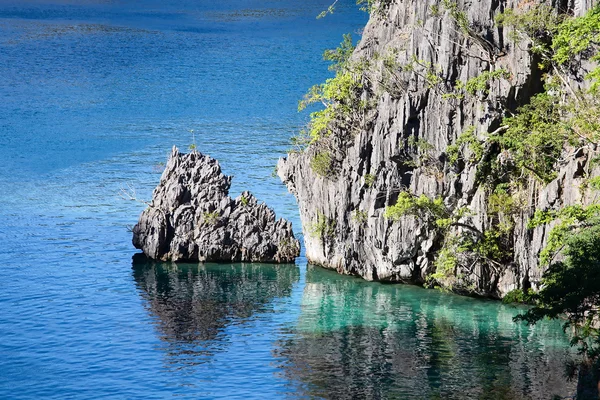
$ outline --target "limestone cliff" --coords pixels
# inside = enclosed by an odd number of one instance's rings
[[[217,261],[286,263],[295,261],[300,249],[298,240],[294,237],[291,223],[282,219],[276,221],[275,213],[264,204],[259,204],[254,196],[246,191],[234,200],[228,194],[232,177],[223,175],[217,161],[196,151],[184,155],[174,148],[150,203],[141,215],[138,223],[133,230],[133,245],[152,259],[166,261]]]
[[[418,218],[407,216],[395,222],[385,217],[385,208],[395,204],[401,191],[443,198],[446,206],[454,210],[466,207],[470,213],[461,220],[483,233],[493,222],[488,212],[488,193],[478,173],[481,162],[465,162],[455,166],[448,161],[448,150],[466,130],[473,129],[475,135],[483,144],[487,135],[502,128],[503,117],[543,90],[542,76],[538,68],[539,59],[529,51],[530,43],[515,43],[509,29],[498,27],[494,20],[495,16],[506,9],[528,7],[541,1],[459,0],[455,5],[468,18],[468,29],[462,29],[443,0],[395,0],[384,2],[372,15],[352,56],[353,60],[369,59],[372,65],[363,80],[362,100],[374,104],[365,114],[357,132],[334,132],[327,140],[334,172],[324,177],[314,171],[310,162],[321,149],[312,143],[304,151],[290,154],[278,163],[278,174],[297,199],[304,231],[306,254],[310,262],[369,280],[423,283],[435,270],[434,262],[441,245],[438,233]],[[534,210],[590,202],[594,194],[583,186],[584,178],[599,174],[589,163],[595,150],[564,148],[564,162],[557,164],[558,177],[547,185],[531,179],[524,196],[527,204],[516,217],[511,236],[511,260],[493,266],[475,262],[470,269],[458,273],[476,294],[500,297],[514,289],[536,288],[543,272],[537,259],[548,238],[548,227],[526,228]],[[457,98],[449,98],[448,93],[437,89],[425,74],[414,70],[405,71],[392,90],[382,84],[385,71],[383,58],[390,56],[400,65],[411,63],[435,69],[436,76],[445,82],[465,82],[491,69],[507,71],[506,79],[493,80],[485,92]],[[542,2],[580,16],[598,2],[588,0]],[[424,150],[415,143],[427,143],[430,147]]]

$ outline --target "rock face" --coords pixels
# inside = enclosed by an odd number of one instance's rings
[[[138,223],[133,230],[133,245],[152,259],[166,261],[222,261],[284,263],[293,262],[299,254],[300,244],[293,234],[291,222],[281,219],[276,221],[274,212],[264,204],[259,204],[252,194],[245,192],[235,199],[229,198],[228,193],[232,178],[223,174],[217,161],[196,151],[182,155],[175,146],[147,209],[141,215]]]
[[[334,132],[328,140],[335,173],[323,178],[312,170],[311,161],[319,150],[312,145],[302,152],[289,155],[278,163],[278,175],[297,198],[305,236],[306,255],[309,261],[345,274],[358,275],[368,280],[422,282],[435,271],[434,260],[441,245],[439,235],[415,217],[406,216],[396,223],[384,217],[385,208],[396,203],[399,193],[406,190],[417,196],[424,194],[431,198],[442,197],[448,207],[455,210],[468,206],[472,214],[468,222],[483,232],[490,224],[487,189],[476,180],[477,162],[454,167],[447,162],[447,148],[472,126],[480,140],[500,127],[504,113],[528,102],[532,96],[542,91],[538,60],[528,51],[528,43],[515,44],[508,29],[499,28],[494,21],[494,16],[508,8],[517,8],[543,2],[507,0],[457,1],[458,9],[465,12],[475,36],[464,35],[449,12],[433,13],[432,6],[444,9],[444,0],[393,0],[379,12],[374,12],[351,59],[376,59],[375,55],[393,54],[399,65],[417,59],[421,65],[431,65],[449,82],[466,81],[491,68],[508,70],[511,78],[494,81],[485,97],[473,96],[450,100],[428,82],[425,76],[409,71],[395,93],[377,87],[383,72],[381,57],[369,71],[370,79],[363,79],[363,100],[376,104],[365,117],[361,128],[351,134]],[[516,217],[513,238],[513,261],[498,269],[477,265],[468,274],[474,292],[500,298],[510,290],[537,288],[543,271],[538,264],[539,254],[548,240],[548,226],[529,230],[526,226],[534,210],[577,204],[589,204],[594,194],[581,188],[585,177],[599,175],[589,162],[593,155],[587,150],[565,149],[565,162],[558,166],[558,178],[546,186],[532,181],[526,194],[529,207]],[[552,5],[581,16],[596,2],[580,0],[566,1],[552,1]],[[413,144],[418,141],[429,143],[429,163],[414,163],[423,153]],[[310,234],[325,224],[328,234]]]

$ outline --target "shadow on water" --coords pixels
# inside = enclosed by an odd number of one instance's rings
[[[326,398],[472,399],[550,399],[556,394],[564,396],[574,393],[574,384],[566,382],[563,374],[565,361],[572,357],[567,338],[558,323],[544,323],[532,328],[511,321],[520,308],[491,301],[482,301],[404,285],[382,285],[341,276],[317,267],[309,267],[299,320],[295,329],[277,343],[276,352],[282,363],[283,375],[293,383],[301,394]]]
[[[242,324],[248,322],[255,314],[270,312],[275,299],[289,296],[295,283],[300,279],[299,268],[295,265],[244,264],[180,264],[155,262],[137,253],[133,258],[133,276],[142,296],[146,302],[145,306],[156,319],[160,339],[167,344],[167,353],[173,358],[170,362],[194,365],[208,361],[214,353],[224,348],[228,344],[225,329],[232,324]]]

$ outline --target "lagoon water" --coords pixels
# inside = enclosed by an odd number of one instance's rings
[[[0,289],[0,399],[173,398],[247,398],[543,399],[573,393],[573,385],[562,378],[563,364],[573,354],[558,323],[544,323],[532,328],[511,322],[519,308],[406,286],[369,283],[306,265],[304,257],[295,265],[180,265],[133,262],[130,228],[144,206],[118,197],[120,188],[134,188],[139,199],[149,199],[172,144],[184,149],[195,141],[199,150],[219,159],[225,173],[234,175],[232,195],[249,189],[300,228],[294,199],[271,174],[277,159],[289,148],[289,139],[306,121],[306,115],[296,113],[296,104],[308,87],[330,76],[320,54],[326,48],[336,47],[343,33],[360,31],[367,17],[349,0],[339,2],[336,14],[320,21],[314,17],[330,3],[325,0],[13,0],[1,0],[0,5]]]

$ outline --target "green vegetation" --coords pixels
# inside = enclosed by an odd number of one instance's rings
[[[310,166],[313,171],[317,174],[323,177],[330,176],[333,172],[333,162],[332,157],[330,152],[326,151],[323,151],[318,153],[313,156],[310,162]]]
[[[347,68],[350,58],[355,48],[354,43],[353,45],[352,35],[349,33],[343,35],[343,40],[338,48],[325,50],[323,54],[323,59],[330,62],[329,70],[337,72],[342,71]]]
[[[386,8],[391,4],[391,0],[356,0],[356,4],[359,5],[361,10],[373,15],[373,14],[377,14],[381,16],[385,15]],[[317,19],[321,19],[330,14],[334,14],[336,5],[339,0],[335,0],[328,8],[317,15]]]
[[[540,5],[525,11],[507,10],[496,19],[500,25],[513,30],[513,39],[518,43],[529,38],[533,44],[531,50],[540,60],[538,67],[545,76],[546,91],[533,97],[529,103],[504,120],[507,129],[503,133],[489,137],[490,142],[498,145],[505,164],[493,166],[497,170],[502,168],[523,185],[526,177],[533,177],[546,184],[556,178],[557,166],[572,156],[568,149],[594,148],[600,140],[600,101],[598,96],[600,68],[597,64],[600,59],[600,4],[583,16],[575,18],[565,14],[557,14],[550,6]],[[528,225],[529,229],[551,224],[547,245],[540,254],[540,263],[548,268],[542,277],[540,293],[512,294],[509,299],[532,301],[536,306],[516,318],[532,324],[546,318],[566,318],[565,329],[571,328],[573,333],[572,344],[578,346],[583,359],[581,364],[573,363],[569,365],[569,376],[574,378],[578,371],[592,374],[592,385],[597,388],[600,366],[600,337],[598,313],[600,301],[600,204],[595,203],[589,206],[574,205],[548,210],[537,210]],[[600,179],[590,178],[584,182],[583,188],[600,189]],[[596,67],[589,73],[583,75],[581,65],[586,60],[596,62]],[[574,80],[583,84],[575,87],[571,84]]]
[[[597,385],[600,366],[600,333],[598,326],[600,295],[599,277],[600,273],[600,225],[597,215],[585,223],[574,226],[562,237],[564,260],[552,263],[544,275],[540,292],[531,296],[536,305],[528,311],[516,317],[516,320],[522,320],[532,325],[545,318],[557,319],[566,317],[564,328],[571,328],[573,335],[571,344],[578,347],[582,360],[581,364],[573,363],[568,366],[570,371],[570,378],[574,378],[578,371],[592,371],[593,385]]]
[[[220,214],[216,211],[214,212],[204,212],[203,215],[203,222],[208,225],[214,225],[218,222],[220,218]]]
[[[241,205],[244,207],[248,206],[249,202],[249,200],[246,196],[242,195],[240,199]]]
[[[195,132],[193,129],[189,130],[189,131],[192,136],[192,144],[188,145],[190,146],[188,147],[191,152],[193,152],[197,151],[197,147],[195,139]]]
[[[555,222],[558,222],[550,231],[547,245],[540,255],[540,262],[544,265],[549,265],[553,260],[561,249],[563,249],[567,240],[573,233],[581,228],[588,228],[600,222],[597,217],[600,216],[600,202],[586,207],[579,205],[568,206],[558,210],[553,210],[547,211],[537,210],[528,224],[529,229]]]
[[[431,286],[438,286],[446,289],[471,292],[475,288],[470,281],[475,265],[482,265],[497,272],[505,263],[509,261],[512,254],[512,243],[511,236],[514,225],[512,218],[512,210],[517,207],[513,203],[506,205],[496,205],[495,213],[490,215],[493,223],[490,227],[482,231],[468,222],[468,218],[472,216],[471,210],[466,207],[453,210],[445,205],[441,197],[433,199],[425,195],[416,196],[406,192],[401,192],[396,203],[386,208],[385,217],[395,222],[406,216],[411,216],[419,220],[435,233],[440,238],[442,245],[434,263],[436,269],[434,273],[428,277],[427,284]],[[493,203],[497,202],[509,195],[498,194],[491,196]],[[460,231],[455,230],[460,227]]]
[[[563,115],[560,111],[560,98],[546,93],[542,93],[532,98],[530,103],[520,108],[515,116],[506,118],[503,122],[509,127],[503,134],[491,137],[490,140],[498,144],[502,151],[506,151],[510,156],[510,160],[519,171],[524,170],[544,182],[548,183],[556,177],[556,171],[554,167],[561,159],[564,146],[568,144],[575,145],[575,137],[563,119]]]
[[[364,185],[370,188],[374,185],[376,178],[376,176],[371,174],[365,174],[364,177]]]
[[[581,18],[557,13],[553,7],[543,4],[522,9],[508,9],[497,17],[497,24],[509,32],[516,45],[531,52],[545,87],[544,92],[535,95],[524,105],[508,112],[494,133],[477,132],[475,127],[468,127],[446,150],[446,163],[456,166],[464,162],[478,165],[478,183],[482,184],[488,196],[484,227],[479,229],[470,223],[471,210],[464,208],[454,209],[442,199],[401,192],[396,203],[386,208],[385,216],[394,222],[406,216],[417,218],[442,241],[429,284],[465,290],[471,288],[467,277],[472,274],[474,264],[498,273],[512,260],[515,220],[528,212],[527,195],[532,179],[546,185],[557,177],[557,168],[581,148],[592,148],[600,143],[600,66],[585,73],[581,65],[589,66],[588,61],[600,62],[600,4]],[[512,80],[512,72],[495,64],[502,51],[477,33],[467,14],[453,1],[446,0],[429,10],[434,16],[450,18],[455,23],[453,28],[467,39],[456,43],[468,56],[487,57],[485,70],[465,81],[449,81],[439,66],[413,55],[408,62],[400,63],[399,49],[390,49],[383,55],[376,54],[373,58],[381,68],[381,77],[368,72],[372,61],[351,59],[354,48],[351,36],[345,35],[339,48],[324,52],[324,58],[332,63],[330,68],[336,75],[323,84],[314,86],[299,104],[299,110],[320,103],[324,108],[313,112],[307,129],[296,138],[296,147],[315,146],[310,164],[315,173],[326,177],[334,174],[334,154],[339,159],[333,139],[345,138],[363,127],[371,105],[363,100],[374,85],[397,98],[406,91],[410,77],[416,77],[423,86],[450,100],[476,99],[489,103],[496,102],[499,109],[507,106],[502,99],[489,99],[492,90],[501,80]],[[560,253],[565,259],[561,265],[576,269],[581,257],[573,248],[574,242],[586,249],[589,233],[598,226],[598,211],[595,205],[586,208],[577,206],[556,210],[538,211],[530,223],[530,227],[553,223],[548,244],[541,255],[541,262],[553,268]],[[407,143],[415,157],[404,162],[426,173],[444,176],[447,166],[431,144],[417,137],[411,137]],[[322,238],[335,231],[335,224],[320,214],[311,231]],[[530,293],[517,290],[506,296],[509,301],[542,301]],[[385,8],[389,2],[359,1],[371,12]],[[600,176],[585,180],[585,189],[600,190]],[[362,224],[367,214],[355,209],[351,219]],[[372,187],[376,177],[367,173],[363,178],[365,187]],[[559,280],[550,271],[545,285]],[[475,54],[471,48],[475,46],[483,52]],[[325,14],[333,11],[336,1]]]
[[[410,215],[425,222],[429,222],[434,223],[438,226],[443,227],[447,226],[450,215],[441,197],[432,199],[425,195],[417,196],[405,191],[400,193],[396,203],[392,206],[387,207],[385,211],[385,217],[394,221],[398,221],[405,216]]]
[[[546,76],[546,92],[533,97],[530,103],[517,110],[516,115],[506,118],[504,122],[509,128],[504,134],[491,139],[510,155],[517,169],[524,170],[544,182],[548,182],[555,178],[555,165],[563,160],[561,156],[566,145],[573,146],[595,144],[600,140],[600,101],[597,96],[600,74],[600,65],[584,76],[574,76],[588,84],[589,90],[574,89],[566,75],[578,72],[582,60],[586,59],[598,61],[600,57],[600,5],[595,7],[583,17],[574,18],[567,15],[556,14],[550,6],[540,5],[525,12],[507,10],[496,19],[501,26],[512,28],[515,33],[514,38],[519,42],[529,37],[534,44],[531,50],[542,58],[539,67]]]
[[[470,127],[464,131],[452,145],[448,146],[446,152],[448,157],[448,161],[452,164],[456,164],[461,159],[470,162],[479,162],[483,157],[484,153],[484,149],[483,145],[476,136],[475,127]],[[469,150],[471,156],[466,160],[464,153],[465,148]]]
[[[530,288],[525,291],[521,289],[515,289],[509,292],[503,297],[502,301],[507,304],[515,303],[524,304],[528,304],[532,303],[535,292]]]
[[[475,77],[471,78],[465,82],[459,81],[456,83],[452,92],[443,94],[442,97],[446,99],[455,99],[462,100],[468,95],[474,96],[478,95],[484,98],[488,98],[490,91],[490,86],[496,81],[503,79],[511,79],[511,73],[507,70],[502,68],[495,70],[485,71]]]
[[[317,219],[309,228],[309,232],[311,237],[318,238],[322,240],[326,240],[331,238],[335,236],[336,222],[328,217],[321,213],[317,213]]]
[[[359,225],[362,225],[366,223],[368,219],[368,215],[367,212],[359,210],[354,210],[352,214],[352,221]]]
[[[309,106],[316,103],[320,104],[325,108],[310,113],[310,121],[306,132],[301,135],[309,138],[309,143],[313,144],[333,133],[334,125],[338,131],[350,131],[361,122],[362,116],[367,108],[367,104],[359,98],[364,87],[360,80],[369,64],[365,61],[359,62],[351,62],[350,57],[354,49],[350,35],[348,34],[337,49],[324,51],[324,59],[332,62],[330,69],[336,72],[335,77],[327,79],[325,83],[313,86],[299,103],[298,110],[303,111]]]
[[[585,16],[578,18],[557,14],[549,7],[542,5],[525,12],[509,10],[498,17],[498,24],[514,31],[513,38],[519,42],[527,38],[533,41],[532,51],[541,61],[539,67],[545,79],[546,91],[533,96],[529,103],[507,116],[497,130],[480,139],[474,127],[467,128],[446,150],[447,162],[456,165],[460,161],[479,164],[478,178],[489,193],[485,229],[480,231],[467,223],[469,211],[462,209],[455,211],[445,205],[441,198],[434,199],[401,192],[396,203],[386,209],[385,216],[395,222],[407,214],[417,218],[441,236],[443,243],[435,262],[436,271],[429,280],[445,287],[468,286],[465,277],[469,272],[468,265],[477,262],[497,272],[511,261],[513,249],[512,237],[516,218],[526,212],[528,206],[525,193],[532,177],[546,184],[556,178],[557,166],[569,159],[577,148],[592,148],[600,142],[600,67],[594,68],[591,73],[574,76],[589,89],[574,89],[568,76],[577,73],[583,60],[600,61],[600,4]],[[589,224],[594,227],[598,209],[594,205],[587,208],[576,206],[555,211],[537,212],[530,225],[554,222],[556,226],[550,231],[548,247],[541,253],[541,262],[550,266],[558,253],[566,251],[566,244],[574,229]],[[488,98],[492,83],[502,79],[511,79],[511,73],[503,68],[495,69],[491,57],[490,69],[465,82],[457,82],[449,92],[441,94],[445,98],[462,100],[468,96],[476,96],[481,99]],[[414,58],[409,64],[400,66],[392,60],[384,59],[384,65],[392,78],[396,78],[392,71],[413,72],[425,80],[426,86],[443,92],[446,84],[433,66]],[[496,51],[474,34],[466,13],[460,11],[455,3],[445,0],[440,7],[432,7],[431,12],[439,16],[446,12],[455,22],[458,30],[472,39],[492,56]],[[408,162],[413,166],[421,168],[437,160],[429,143],[411,138],[407,144],[416,149],[417,160]],[[586,188],[600,191],[600,177],[586,179]],[[514,292],[508,299],[527,300],[531,294]],[[459,236],[453,228],[462,228]]]

